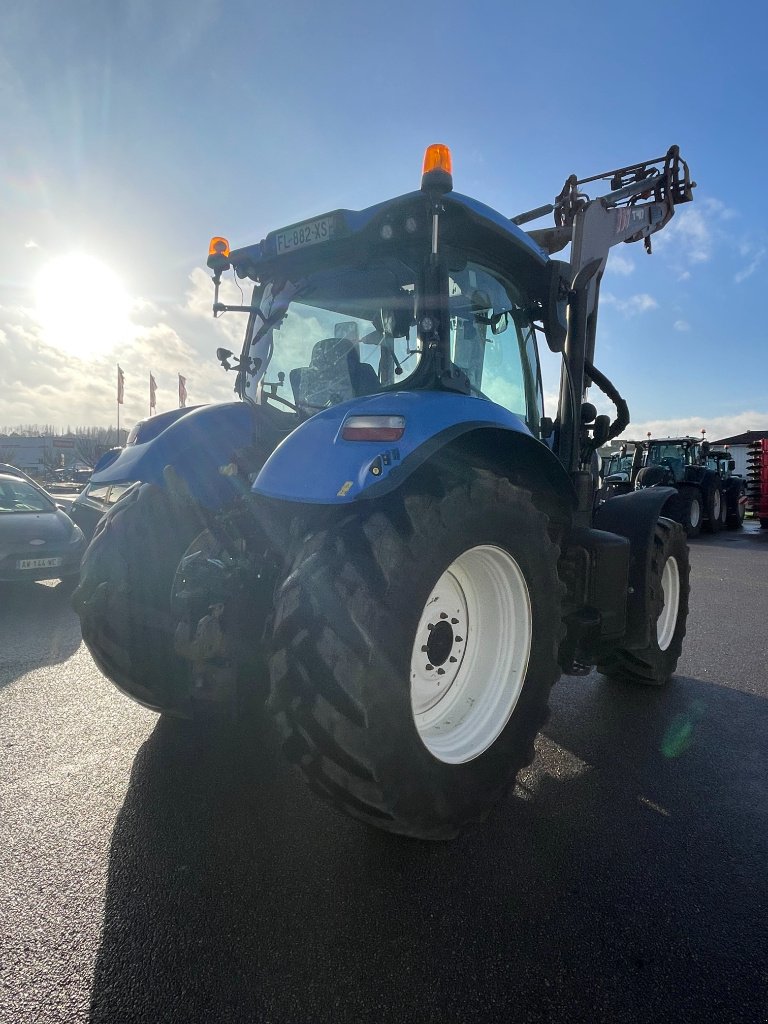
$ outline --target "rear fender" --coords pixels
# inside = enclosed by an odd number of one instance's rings
[[[258,435],[259,410],[246,403],[235,402],[196,407],[171,416],[165,414],[149,419],[142,424],[135,441],[102,462],[91,477],[91,483],[149,482],[165,487],[164,470],[171,465],[177,476],[181,478],[196,501],[208,509],[216,509],[231,502],[238,495],[248,490],[236,472],[235,465],[238,452],[254,443]]]
[[[654,486],[627,494],[609,498],[597,508],[594,519],[595,528],[626,537],[630,543],[630,551],[627,604],[627,630],[621,646],[630,649],[644,649],[650,642],[651,611],[649,599],[648,576],[650,570],[655,528],[662,509],[667,500],[676,494],[675,488]]]
[[[523,419],[487,400],[443,391],[415,391],[375,395],[334,406],[309,419],[286,438],[265,463],[253,485],[254,492],[265,497],[290,502],[339,506],[379,498],[400,488],[407,479],[438,452],[474,461],[504,473],[520,470],[521,463],[535,467],[532,473],[557,495],[560,504],[569,510],[576,501],[570,481],[560,462],[546,445],[534,438]],[[344,420],[353,415],[403,416],[405,423],[404,435],[397,441],[352,441],[342,438]]]

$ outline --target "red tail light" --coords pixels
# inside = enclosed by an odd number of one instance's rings
[[[354,415],[347,418],[342,426],[341,435],[343,439],[350,441],[396,441],[402,438],[405,428],[405,419],[401,416],[394,416]]]

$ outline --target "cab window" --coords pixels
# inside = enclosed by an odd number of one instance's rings
[[[525,419],[533,431],[537,432],[543,411],[542,392],[535,335],[523,294],[513,283],[477,264],[469,262],[463,270],[451,274],[449,281],[449,301],[451,316],[451,354],[453,362],[468,375],[473,394],[489,399]]]

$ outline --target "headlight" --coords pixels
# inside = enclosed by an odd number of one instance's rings
[[[84,539],[84,535],[82,531],[77,524],[73,524],[73,533],[71,538],[70,543],[74,545]]]

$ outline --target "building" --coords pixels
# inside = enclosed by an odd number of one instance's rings
[[[747,465],[747,459],[750,443],[768,438],[768,430],[749,431],[733,436],[711,441],[712,448],[727,448],[735,462],[735,473],[746,479],[748,474]]]
[[[12,434],[0,436],[0,462],[13,465],[32,476],[41,480],[52,476],[54,470],[61,468],[70,469],[76,464],[88,463],[78,449],[78,438],[74,435],[49,435],[28,436]]]

